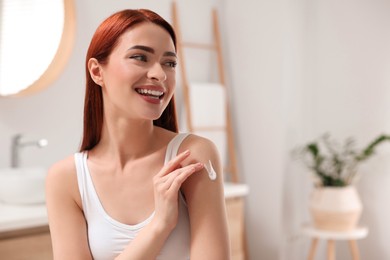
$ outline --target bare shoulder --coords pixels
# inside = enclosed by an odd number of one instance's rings
[[[57,179],[64,179],[68,178],[73,174],[71,173],[75,173],[76,168],[75,170],[74,156],[69,156],[55,163],[49,168],[48,172],[47,181],[53,181]]]
[[[218,195],[215,197],[220,197],[223,193],[223,171],[219,153],[217,147],[211,140],[191,133],[183,142],[178,152],[182,152],[186,150],[190,150],[190,157],[182,163],[186,165],[193,163],[200,162],[206,165],[211,165],[214,172],[209,172],[206,167],[201,171],[190,176],[182,185],[182,189],[188,199],[194,196],[200,199],[206,194],[213,194]],[[207,200],[211,202],[206,196],[201,200]],[[208,176],[215,174],[216,178],[214,178]]]
[[[55,163],[49,168],[48,173],[46,179],[46,191],[48,199],[56,195],[62,195],[62,196],[66,195],[71,197],[76,200],[78,196],[77,179],[76,168],[73,154]]]
[[[217,160],[218,162],[216,163],[219,163],[219,155],[216,145],[210,140],[204,137],[199,136],[194,134],[190,134],[183,142],[179,150],[179,153],[188,149],[191,153],[190,159],[193,159],[190,161],[199,161],[204,163],[208,161],[209,160]]]

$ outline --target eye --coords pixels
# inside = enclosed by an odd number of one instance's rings
[[[175,61],[167,61],[169,62],[165,62],[164,64],[169,67],[174,68],[177,66],[177,62]]]
[[[146,55],[139,54],[135,54],[135,55],[130,56],[130,59],[133,59],[145,62],[147,62],[147,58]]]

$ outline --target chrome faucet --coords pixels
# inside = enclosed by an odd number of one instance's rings
[[[21,147],[22,148],[28,146],[36,146],[40,148],[44,147],[48,145],[48,141],[45,139],[40,139],[36,141],[22,141],[22,136],[21,134],[17,134],[12,137],[11,150],[11,166],[12,168],[16,168],[20,166],[20,157],[19,159]]]

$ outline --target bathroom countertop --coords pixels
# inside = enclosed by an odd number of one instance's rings
[[[16,230],[33,228],[41,226],[46,226],[48,223],[46,208],[45,204],[31,205],[13,205],[0,203],[0,233],[12,231]]]
[[[48,225],[48,221],[46,208],[45,204],[31,205],[12,205],[8,204],[0,203],[0,233],[9,232],[19,230],[34,228]],[[224,192],[225,198],[244,197],[249,193],[249,187],[245,184],[225,183]]]

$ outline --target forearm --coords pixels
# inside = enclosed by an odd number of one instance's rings
[[[161,250],[165,242],[171,231],[171,230],[156,223],[152,221],[152,222],[143,229],[136,237],[125,249],[122,253],[115,258],[115,260],[155,260],[157,256]]]

